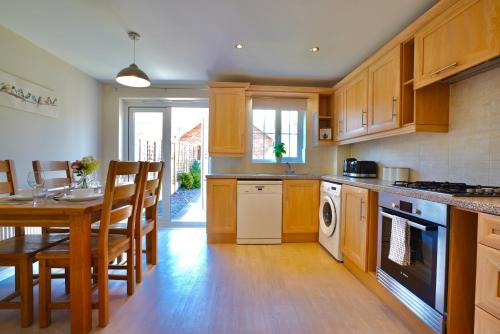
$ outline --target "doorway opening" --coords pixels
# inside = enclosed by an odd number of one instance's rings
[[[208,108],[199,104],[185,104],[170,105],[158,107],[128,107],[128,159],[138,161],[166,161],[158,212],[162,225],[173,226],[198,226],[206,224],[206,184],[205,177],[208,171]]]
[[[176,225],[191,224],[206,224],[206,191],[205,178],[208,168],[208,108],[173,107],[171,114],[171,176],[170,217],[171,223]]]

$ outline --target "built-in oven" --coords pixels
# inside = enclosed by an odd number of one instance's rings
[[[446,313],[446,288],[448,207],[444,204],[387,193],[379,193],[379,204],[377,270],[377,279],[381,283],[437,333],[443,333]],[[389,258],[391,243],[392,224],[395,217],[406,218],[409,234],[409,261],[405,261],[404,265],[396,263]]]

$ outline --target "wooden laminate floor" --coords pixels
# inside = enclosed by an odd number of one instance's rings
[[[387,307],[317,243],[291,244],[268,246],[206,245],[205,230],[197,228],[178,228],[160,230],[159,265],[145,271],[143,284],[138,285],[134,295],[126,298],[125,282],[113,282],[110,289],[111,297],[111,314],[109,327],[102,329],[97,327],[97,310],[93,314],[93,332],[106,333],[252,333],[409,333],[405,326]],[[69,333],[69,313],[65,311],[54,311],[52,324],[48,329],[40,330],[36,322],[31,328],[21,330],[17,311],[0,310],[0,333]],[[0,294],[5,295],[14,282],[10,279],[0,283]],[[54,296],[64,296],[62,281],[54,284]],[[38,290],[36,286],[35,291],[36,301]]]

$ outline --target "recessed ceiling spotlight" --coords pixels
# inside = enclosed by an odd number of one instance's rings
[[[235,48],[237,49],[241,49],[245,46],[241,43],[237,43],[236,45],[235,43]]]
[[[311,52],[316,53],[320,51],[320,48],[317,46],[313,47],[310,49]]]

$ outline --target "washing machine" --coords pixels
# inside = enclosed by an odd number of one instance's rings
[[[320,227],[319,232],[319,242],[337,261],[342,262],[343,258],[341,247],[341,235],[342,231],[341,224],[341,186],[342,185],[324,181],[321,184],[319,215],[319,223]]]

